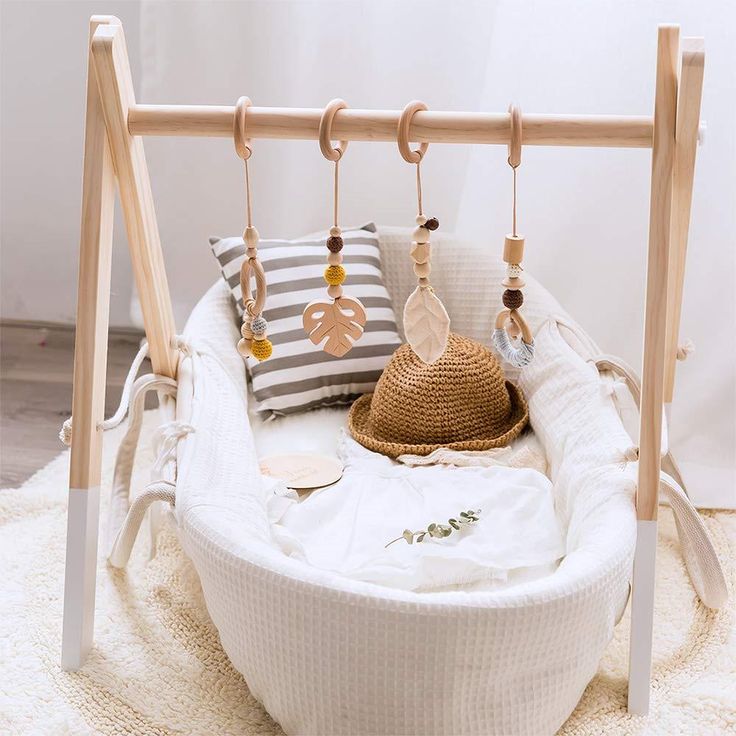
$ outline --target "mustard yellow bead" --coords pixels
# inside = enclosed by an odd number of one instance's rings
[[[346,277],[346,272],[343,266],[339,265],[332,265],[324,270],[324,280],[330,285],[339,285],[343,283]]]
[[[269,339],[256,339],[252,341],[251,350],[251,354],[259,361],[267,360],[272,354],[273,347]]]

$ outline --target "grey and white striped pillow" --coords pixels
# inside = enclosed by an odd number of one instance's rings
[[[302,313],[307,303],[315,299],[326,297],[326,285],[323,278],[327,252],[324,237],[293,240],[261,240],[257,249],[267,277],[268,293],[264,315],[269,324],[268,336],[274,347],[272,357],[261,363],[247,360],[257,410],[262,416],[284,415],[325,406],[350,404],[362,394],[372,391],[390,356],[401,343],[390,298],[382,277],[379,246],[375,225],[370,224],[363,227],[344,231],[344,264],[348,274],[344,285],[346,294],[358,298],[366,308],[367,320],[363,336],[345,356],[337,358],[326,353],[308,339],[302,324]],[[226,238],[210,238],[210,243],[241,315],[242,303],[239,275],[246,248],[241,237]]]

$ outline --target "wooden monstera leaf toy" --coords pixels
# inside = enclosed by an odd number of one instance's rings
[[[336,357],[342,357],[351,349],[355,341],[361,337],[366,320],[365,309],[359,300],[354,298],[342,296],[330,302],[314,301],[307,305],[303,314],[303,325],[308,334],[309,338],[316,346],[327,338],[322,350]]]

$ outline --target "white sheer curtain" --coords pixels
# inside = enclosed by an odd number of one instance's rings
[[[354,107],[401,108],[409,99],[421,98],[433,109],[504,110],[513,99],[529,112],[649,114],[652,110],[657,23],[679,22],[685,35],[705,35],[707,56],[702,117],[708,121],[707,143],[699,152],[681,336],[694,340],[698,352],[679,369],[670,437],[697,503],[716,506],[736,506],[735,260],[736,62],[730,34],[736,15],[727,2],[437,2],[164,2],[144,0],[141,5],[141,101],[225,104],[246,93],[258,105],[319,107],[337,95]],[[519,176],[519,224],[527,239],[527,264],[607,351],[619,354],[634,365],[640,365],[646,254],[650,158],[646,150],[525,148]],[[149,139],[146,145],[178,323],[218,274],[207,243],[208,235],[239,233],[244,222],[241,167],[229,139]],[[503,235],[509,229],[510,177],[503,147],[431,146],[423,170],[426,210],[440,219],[443,229],[457,229],[479,239],[500,256]],[[294,236],[325,227],[329,222],[331,173],[315,142],[256,141],[253,162],[254,217],[262,236]],[[393,145],[352,143],[341,168],[342,221],[411,225],[415,214],[414,173]]]

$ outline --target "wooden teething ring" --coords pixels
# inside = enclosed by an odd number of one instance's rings
[[[267,288],[265,273],[262,265],[258,259],[254,258],[246,258],[243,262],[240,273],[240,280],[243,302],[244,311],[253,318],[261,314],[265,304]],[[256,283],[256,297],[253,299],[250,284],[251,270],[254,274]]]
[[[252,105],[251,99],[245,96],[241,96],[236,103],[233,124],[233,135],[235,147],[238,156],[244,160],[248,160],[252,154],[252,150],[250,144],[250,139],[246,138],[245,134],[246,130],[246,120],[247,108]]]
[[[347,103],[341,99],[333,99],[328,104],[321,115],[319,127],[319,143],[322,154],[330,161],[336,162],[341,158],[348,146],[348,141],[340,141],[339,146],[334,148],[332,147],[331,138],[332,123],[337,112],[348,107]]]
[[[420,163],[428,148],[428,142],[421,143],[418,149],[412,150],[409,144],[409,132],[413,116],[416,112],[429,110],[427,105],[420,101],[416,100],[407,104],[401,114],[398,125],[397,140],[399,151],[406,162],[415,164]]]
[[[495,329],[505,329],[507,319],[517,326],[521,333],[522,340],[527,344],[531,344],[533,340],[532,332],[527,323],[520,313],[516,310],[503,309],[498,314],[495,321]]]

